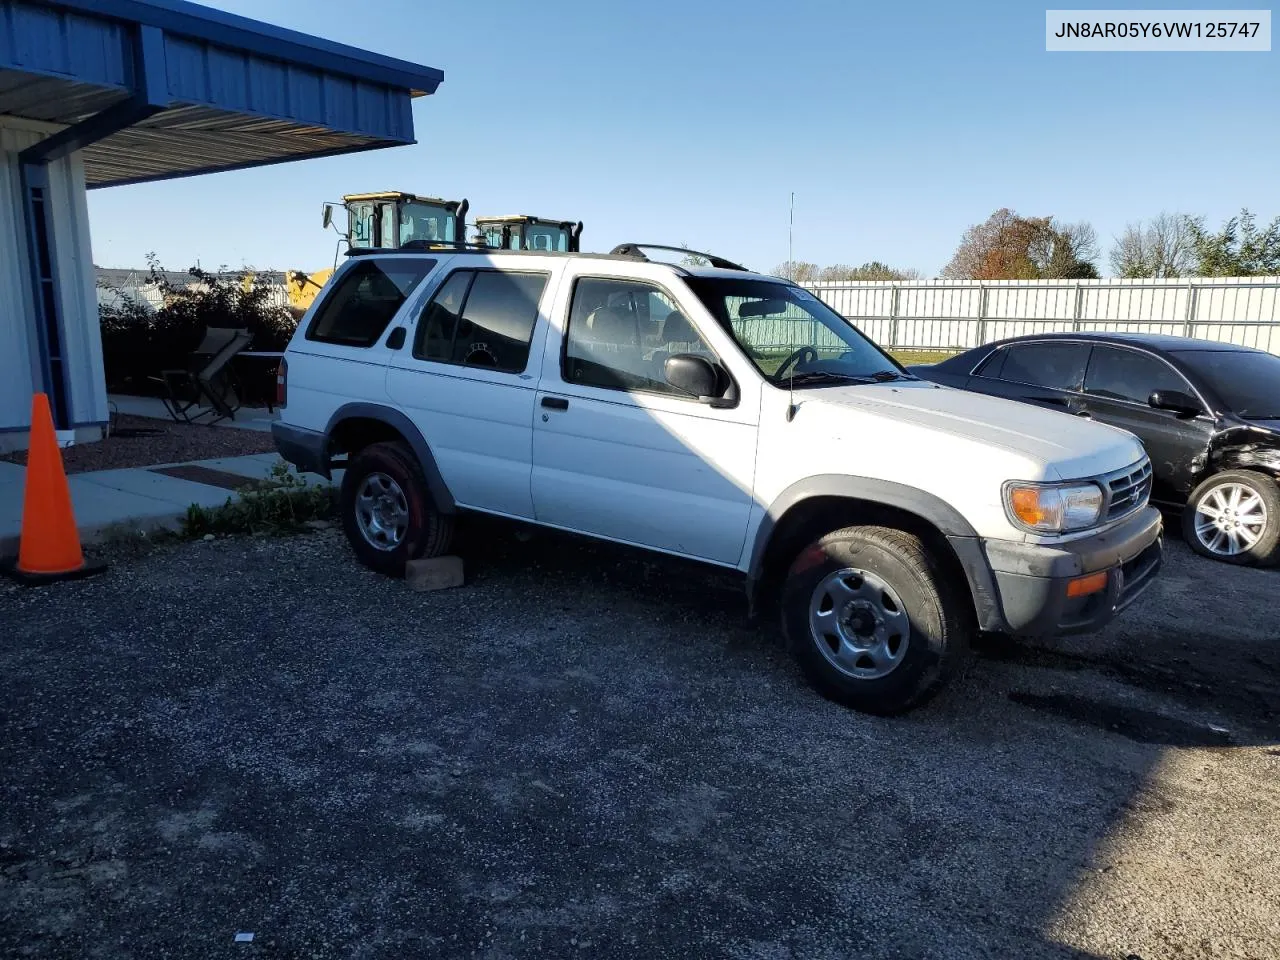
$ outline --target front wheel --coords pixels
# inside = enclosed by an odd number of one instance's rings
[[[1192,492],[1182,517],[1184,539],[1193,550],[1203,556],[1239,565],[1265,564],[1273,561],[1280,536],[1280,490],[1274,480],[1255,471],[1239,470],[1219,473],[1208,478]]]
[[[447,552],[452,536],[452,518],[438,512],[429,494],[422,470],[411,448],[399,442],[380,442],[369,445],[352,458],[346,469],[341,485],[340,508],[343,527],[356,555],[366,566],[390,576],[403,578],[407,561],[437,556]]]
[[[962,664],[972,630],[966,599],[952,586],[919,538],[898,529],[868,526],[846,528],[827,535],[803,551],[790,568],[783,590],[782,612],[784,632],[806,676],[819,692],[838,703],[864,712],[887,715],[903,713],[931,699]]]

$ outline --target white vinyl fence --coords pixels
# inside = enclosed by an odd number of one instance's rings
[[[812,283],[805,286],[885,348],[958,351],[1008,337],[1051,332],[1122,332],[1171,334],[1260,348],[1280,355],[1280,276],[1160,280],[1004,281],[917,281]]]

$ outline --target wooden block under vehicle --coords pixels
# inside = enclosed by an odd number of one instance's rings
[[[443,556],[409,561],[406,565],[405,580],[411,589],[421,592],[464,586],[463,558],[456,556]]]

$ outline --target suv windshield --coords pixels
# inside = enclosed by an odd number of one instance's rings
[[[850,323],[806,290],[786,282],[743,278],[690,276],[685,281],[721,326],[730,332],[747,356],[772,384],[781,385],[790,380],[797,387],[851,381],[878,381],[913,378]]]
[[[1240,417],[1248,419],[1280,419],[1280,356],[1264,352],[1221,350],[1198,350],[1194,351],[1173,351],[1182,363],[1205,379],[1219,394],[1230,410]]]

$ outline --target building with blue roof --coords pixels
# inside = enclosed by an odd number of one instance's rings
[[[87,190],[415,143],[411,100],[437,91],[443,72],[178,0],[0,0],[0,450],[24,447],[33,392],[48,393],[58,428],[86,441],[101,436],[107,408],[86,197]]]

